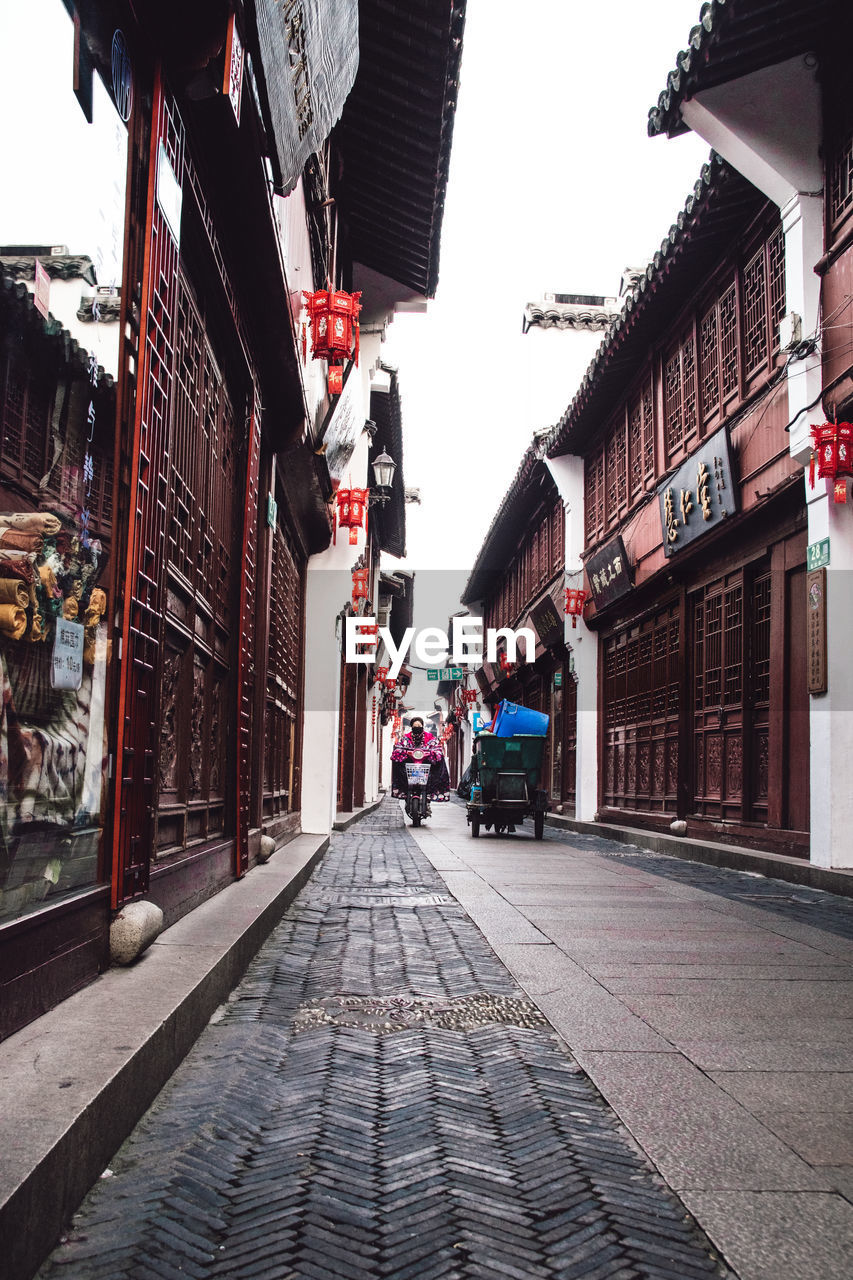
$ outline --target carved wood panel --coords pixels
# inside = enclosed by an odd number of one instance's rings
[[[679,607],[674,605],[626,632],[618,633],[604,641],[603,806],[665,812],[675,812],[678,764]]]

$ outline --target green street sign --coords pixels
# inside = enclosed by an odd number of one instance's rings
[[[830,556],[830,542],[828,537],[822,540],[808,545],[807,552],[807,570],[810,571],[823,567],[829,564]]]
[[[450,667],[448,678],[452,680],[462,680],[464,675],[463,669],[460,667]]]
[[[440,671],[436,669],[427,669],[427,679],[430,681],[438,681],[440,677]]]
[[[554,675],[554,688],[562,688],[562,672],[556,672]]]

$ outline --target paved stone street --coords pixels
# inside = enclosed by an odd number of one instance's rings
[[[218,1276],[295,1280],[547,1277],[624,1280],[731,1276],[680,1201],[649,1163],[534,1004],[530,1002],[406,830],[397,804],[387,800],[375,814],[334,838],[325,859],[234,992],[94,1189],[40,1275],[43,1279],[130,1280]],[[460,824],[461,810],[455,805],[436,824]]]

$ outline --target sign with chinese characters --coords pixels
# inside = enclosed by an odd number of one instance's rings
[[[61,617],[57,619],[55,639],[52,656],[51,683],[52,688],[63,690],[79,690],[82,683],[84,635],[84,626]]]
[[[228,96],[238,127],[240,122],[244,59],[244,49],[236,25],[235,15],[232,13],[229,19],[226,44],[223,92]]]
[[[554,673],[553,683],[555,689],[560,689],[562,686],[562,681],[563,679],[561,670]]]
[[[807,652],[808,692],[813,695],[826,694],[828,687],[826,629],[826,568],[819,568],[807,573],[806,585],[807,595]]]
[[[631,590],[633,585],[630,567],[621,536],[618,536],[590,557],[585,566],[587,576],[596,610],[605,607]]]
[[[829,537],[808,545],[806,566],[808,571],[823,567],[828,565],[830,560],[830,542]]]
[[[564,638],[564,622],[562,617],[558,612],[553,600],[550,595],[537,603],[529,612],[537,633],[544,647],[554,647],[562,643]]]
[[[737,510],[737,496],[733,481],[728,435],[725,427],[708,440],[657,489],[659,501],[665,554],[668,558],[717,525]]]

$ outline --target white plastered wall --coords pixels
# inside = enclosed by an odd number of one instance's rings
[[[577,691],[576,818],[583,821],[594,821],[598,808],[598,637],[580,619],[576,628],[572,628],[570,618],[565,618],[565,642],[572,652]],[[581,554],[584,548],[584,466],[582,457],[567,455],[545,460],[565,506],[565,567],[567,575],[577,574],[582,568]]]

